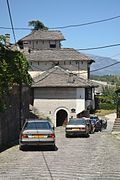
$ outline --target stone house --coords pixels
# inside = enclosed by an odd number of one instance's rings
[[[64,38],[60,31],[38,30],[33,31],[27,36],[18,41],[19,46],[26,56],[30,65],[30,73],[33,79],[32,91],[34,97],[33,106],[37,109],[40,114],[43,114],[51,119],[55,126],[59,126],[63,124],[67,121],[72,117],[78,117],[83,111],[88,110],[93,110],[95,106],[94,99],[94,90],[95,86],[93,82],[89,80],[90,74],[90,66],[94,61],[89,57],[71,48],[61,48],[61,42]]]

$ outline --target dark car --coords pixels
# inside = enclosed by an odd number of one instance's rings
[[[100,120],[97,115],[90,115],[90,120],[91,118],[92,123],[94,123],[95,130],[96,132],[101,131],[102,131],[102,124]]]
[[[70,119],[67,125],[66,126],[65,130],[66,136],[67,137],[74,136],[78,136],[83,135],[87,137],[89,137],[89,129],[87,123],[84,118],[73,118],[75,119]]]
[[[19,149],[23,150],[25,148],[23,147],[34,146],[51,146],[54,150],[55,148],[55,136],[54,129],[50,122],[47,120],[31,119],[33,120],[28,120],[25,122],[20,134],[19,141]]]
[[[101,131],[102,131],[102,125],[100,121],[98,119],[95,124],[95,130],[96,132]]]
[[[93,129],[93,134],[95,132],[95,128],[96,120],[92,119],[90,119]]]
[[[90,118],[83,117],[85,120],[87,124],[89,129],[89,133],[92,134],[90,133],[94,133],[95,129],[95,127]]]
[[[100,119],[102,125],[102,129],[106,129],[107,127],[107,120],[105,119]]]

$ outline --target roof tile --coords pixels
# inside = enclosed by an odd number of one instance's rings
[[[55,31],[41,30],[35,30],[33,31],[28,35],[21,39],[21,41],[32,40],[64,40],[64,37],[60,31]]]
[[[33,83],[32,87],[94,87],[94,83],[92,81],[81,78],[76,75],[72,74],[71,72],[67,71],[62,68],[58,66],[54,66],[53,68],[43,73],[38,75],[38,73],[33,79],[34,82]]]
[[[57,49],[52,50],[48,49],[50,50],[44,50],[32,51],[29,53],[25,53],[26,56],[29,61],[53,61],[51,62],[56,61],[69,61],[74,60],[89,61],[94,61],[91,58],[79,52],[74,49],[70,48],[61,48],[63,49],[55,50]]]

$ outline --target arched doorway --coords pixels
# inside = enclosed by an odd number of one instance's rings
[[[66,123],[68,119],[68,113],[64,110],[63,109],[59,110],[56,114],[56,126],[59,127],[57,126],[61,126],[65,124],[66,124]]]

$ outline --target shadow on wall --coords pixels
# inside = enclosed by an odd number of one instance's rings
[[[77,113],[77,118],[85,117],[88,118],[90,117],[90,111],[89,110],[85,110],[83,111],[78,114]]]
[[[29,118],[32,119],[38,119],[39,117],[35,114],[31,112],[29,112]]]

